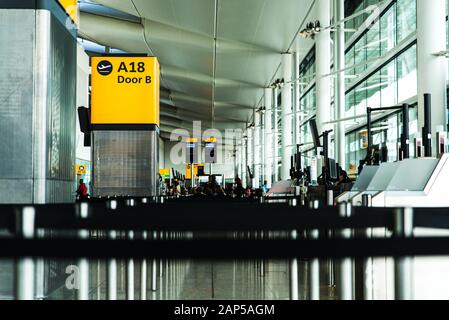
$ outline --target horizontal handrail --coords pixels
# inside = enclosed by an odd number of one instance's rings
[[[148,258],[167,259],[171,258],[184,259],[211,259],[215,260],[250,259],[326,258],[361,257],[391,257],[414,256],[449,256],[449,238],[400,238],[374,239],[290,240],[180,240],[176,241],[158,240],[151,241],[137,240],[107,240],[51,239],[0,239],[0,258],[37,257],[60,259],[91,258],[99,259],[118,258],[134,258],[138,259]]]
[[[132,207],[121,204],[115,209],[110,209],[106,203],[89,204],[87,218],[80,218],[80,204],[33,205],[36,212],[35,227],[41,229],[64,230],[77,230],[81,229],[98,230],[122,230],[137,231],[141,230],[164,231],[273,231],[291,230],[330,229],[393,228],[393,208],[377,208],[353,207],[351,217],[345,218],[340,217],[338,208],[327,207],[318,209],[310,209],[302,207],[293,207],[283,204],[245,205],[232,203],[228,204],[221,203],[149,204],[142,204]],[[414,227],[449,229],[449,208],[420,208],[414,210]],[[15,230],[16,217],[24,206],[12,205],[0,205],[0,228],[5,229]]]

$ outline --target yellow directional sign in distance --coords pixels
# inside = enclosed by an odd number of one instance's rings
[[[118,56],[105,56],[103,57],[93,57],[91,61],[92,71],[92,84],[91,123],[94,125],[98,124],[105,125],[118,125],[122,124],[126,125],[151,124],[159,125],[160,99],[160,69],[158,61],[156,57]]]
[[[60,3],[72,20],[74,22],[77,24],[78,24],[78,0],[58,0],[59,4]]]

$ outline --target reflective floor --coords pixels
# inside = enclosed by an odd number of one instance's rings
[[[151,289],[151,263],[148,261],[147,300],[289,300],[289,263],[285,261],[265,261],[264,266],[264,274],[262,275],[259,261],[212,262],[204,261],[165,261],[161,263],[158,260],[157,283],[157,289],[154,293]],[[90,300],[106,300],[106,266],[105,262],[92,261],[90,265]],[[76,289],[69,289],[65,283],[69,280],[70,273],[58,278],[59,282],[57,286],[55,279],[46,280],[46,286],[53,288],[45,299],[70,300],[76,299]],[[2,261],[0,265],[0,299],[12,299],[14,279],[13,265],[12,261]],[[118,300],[126,300],[126,263],[123,261],[118,263]],[[299,261],[299,291],[301,300],[307,299],[307,262]],[[323,276],[321,276],[321,299],[335,299],[332,288],[327,284],[328,280],[325,274],[325,264],[321,266]],[[140,261],[134,261],[134,299],[141,299],[140,275],[141,267]]]

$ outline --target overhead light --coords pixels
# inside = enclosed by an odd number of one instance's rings
[[[306,28],[301,31],[300,31],[299,35],[304,38],[309,38],[314,39],[315,35],[321,32],[322,29],[321,24],[318,20],[314,22],[309,22],[306,26]]]
[[[319,33],[321,30],[321,26],[319,21],[316,21],[314,26],[313,30],[315,33]]]

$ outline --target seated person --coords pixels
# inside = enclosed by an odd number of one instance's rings
[[[347,172],[343,170],[342,170],[340,174],[339,178],[336,185],[339,186],[343,185],[344,184],[351,184],[352,182],[352,181],[348,176]]]

